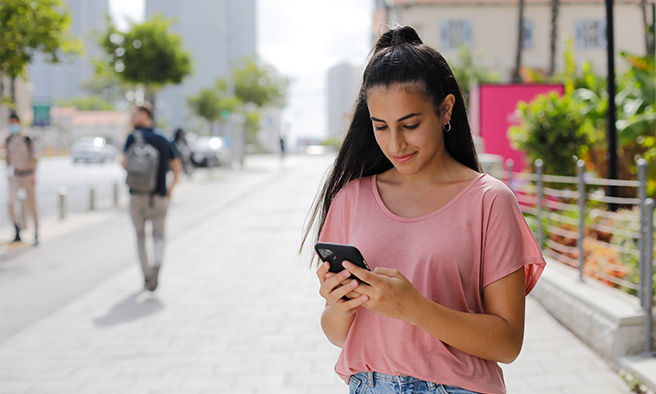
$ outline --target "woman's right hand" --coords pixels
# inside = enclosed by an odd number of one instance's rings
[[[333,311],[344,318],[352,317],[358,306],[362,305],[368,300],[368,296],[357,293],[357,289],[359,282],[355,279],[348,280],[351,274],[346,269],[336,274],[329,272],[330,263],[324,262],[319,267],[316,272],[320,282],[320,294],[326,301],[327,306],[330,306]]]

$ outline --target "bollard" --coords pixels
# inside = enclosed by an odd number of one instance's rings
[[[89,192],[89,209],[90,211],[94,211],[95,209],[95,196],[96,192],[95,187],[91,186]]]
[[[58,192],[59,200],[60,219],[63,220],[66,218],[66,197],[68,193],[68,192],[67,188],[63,187],[61,187]]]
[[[579,255],[578,261],[579,279],[582,283],[584,281],[583,276],[584,250],[583,246],[584,238],[585,214],[585,206],[586,194],[584,174],[585,172],[585,164],[583,160],[578,160],[576,164],[577,168],[578,188],[578,213],[579,217],[578,228],[578,239],[577,243]]]
[[[644,215],[646,220],[645,226],[641,226],[641,237],[644,237],[643,248],[641,252],[641,260],[640,275],[646,279],[642,281],[642,305],[645,317],[645,346],[643,354],[647,356],[653,356],[652,347],[652,342],[653,318],[652,314],[654,289],[652,280],[654,273],[653,259],[654,247],[653,239],[654,233],[654,225],[653,221],[654,207],[654,200],[649,198],[644,201],[645,210]]]
[[[639,202],[638,204],[640,216],[640,236],[638,239],[638,248],[640,255],[640,263],[643,264],[643,260],[645,260],[645,247],[648,247],[649,238],[645,238],[643,231],[647,227],[648,211],[645,204],[647,197],[646,198],[647,176],[647,162],[641,158],[637,160],[638,180],[639,184],[637,194]],[[643,294],[642,294],[645,288],[645,281],[648,281],[651,276],[647,277],[641,274],[639,278],[638,296],[640,300],[644,300],[645,298]]]
[[[537,222],[536,233],[537,231],[536,237],[541,250],[543,246],[544,238],[542,223],[543,192],[543,169],[544,165],[542,159],[537,159],[534,164],[537,177],[536,183],[537,207],[537,213],[536,218]]]
[[[119,185],[120,184],[116,183],[114,185],[114,206],[117,207],[119,206]]]

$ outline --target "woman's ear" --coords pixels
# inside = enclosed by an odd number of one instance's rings
[[[446,125],[450,120],[453,109],[455,102],[455,96],[452,94],[448,94],[441,103],[440,108],[440,112],[442,120],[443,125]]]

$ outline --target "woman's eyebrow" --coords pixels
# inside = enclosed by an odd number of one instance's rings
[[[400,122],[409,118],[416,116],[421,115],[421,113],[411,113],[409,114],[404,116],[398,119],[397,122]],[[386,122],[383,120],[379,119],[372,116],[372,117],[369,118],[373,121],[382,122]]]

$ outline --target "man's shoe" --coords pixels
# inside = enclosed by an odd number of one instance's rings
[[[155,265],[151,270],[149,277],[146,281],[145,285],[147,290],[153,292],[157,289],[158,285],[158,276],[160,268],[160,265]]]
[[[35,231],[34,241],[34,245],[35,247],[39,245],[38,235]]]

